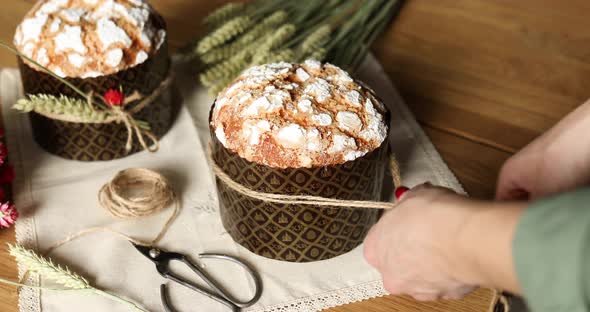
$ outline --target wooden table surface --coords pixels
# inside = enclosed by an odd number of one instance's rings
[[[590,2],[583,0],[558,1],[550,0],[521,0],[517,1],[495,0],[408,0],[398,19],[375,45],[375,52],[415,115],[450,167],[473,197],[492,198],[498,171],[508,157],[554,124],[588,97],[590,82],[590,21],[582,12],[590,12]],[[328,310],[333,312],[388,311],[487,311],[493,291],[482,289],[460,301],[444,301],[432,303],[418,303],[407,298],[389,296]],[[153,5],[168,19],[172,46],[177,47],[201,32],[200,19],[224,0],[152,0]],[[0,12],[0,39],[10,41],[16,25],[32,4],[34,0],[10,0],[3,2]],[[0,285],[0,311],[16,312],[17,295],[14,288]],[[14,261],[5,254],[0,254],[0,277],[14,278],[16,273]],[[14,66],[14,56],[0,52],[0,66]],[[14,231],[0,231],[0,242],[14,242]]]

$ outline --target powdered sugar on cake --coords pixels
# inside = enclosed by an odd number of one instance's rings
[[[355,82],[346,72],[335,66],[310,60],[300,64],[278,63],[259,66],[248,69],[218,95],[212,116],[211,126],[216,137],[224,146],[247,160],[278,168],[314,167],[339,164],[359,158],[379,147],[386,138],[388,129],[384,119],[385,109],[371,91]]]
[[[111,74],[143,63],[153,54],[157,52],[165,40],[166,32],[156,20],[157,15],[146,0],[42,0],[36,4],[16,30],[14,41],[16,48],[30,58],[65,77],[76,77],[85,78]]]

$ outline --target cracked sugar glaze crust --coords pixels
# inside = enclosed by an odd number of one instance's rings
[[[160,18],[146,0],[40,0],[32,9],[17,28],[13,42],[20,52],[63,77],[90,78],[112,74],[143,63],[161,47],[165,40],[166,32],[156,19]]]
[[[387,135],[388,129],[384,116],[386,111],[383,105],[370,90],[358,84],[343,70],[333,65],[309,60],[301,64],[279,63],[262,65],[248,69],[218,95],[212,114],[211,123],[212,130],[221,144],[241,157],[254,162],[277,168],[291,168],[314,167],[339,164],[359,158],[381,146]]]

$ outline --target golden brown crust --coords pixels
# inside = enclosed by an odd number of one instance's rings
[[[160,17],[145,0],[45,0],[37,3],[16,30],[14,42],[18,50],[42,65],[47,67],[61,76],[85,78],[111,74],[142,63],[159,49],[165,39],[166,33],[159,21]]]
[[[213,113],[211,126],[217,137],[224,146],[247,160],[279,168],[313,167],[344,163],[362,156],[380,146],[387,134],[387,127],[384,120],[384,108],[370,90],[359,85],[346,73],[335,66],[314,61],[307,61],[302,64],[276,63],[253,67],[245,72],[219,94]]]

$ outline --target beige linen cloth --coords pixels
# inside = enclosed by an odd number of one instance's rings
[[[43,252],[53,243],[72,233],[91,227],[106,226],[125,232],[139,239],[153,239],[170,213],[169,209],[156,216],[129,221],[114,220],[98,204],[96,192],[120,170],[132,167],[145,167],[162,173],[170,179],[180,196],[182,213],[159,245],[164,249],[184,253],[193,257],[202,252],[221,252],[236,256],[250,263],[261,275],[264,287],[263,294],[258,303],[245,311],[275,311],[288,312],[315,311],[386,294],[378,273],[364,261],[361,246],[345,255],[330,260],[301,264],[275,261],[255,255],[233,242],[222,226],[218,213],[218,204],[214,184],[208,167],[204,148],[209,136],[207,122],[208,110],[212,101],[205,90],[194,85],[195,77],[180,77],[185,106],[171,131],[162,139],[160,151],[154,154],[143,152],[120,160],[86,163],[61,159],[45,152],[33,141],[27,115],[9,109],[22,92],[18,71],[11,69],[0,71],[0,93],[11,159],[18,173],[14,187],[16,204],[22,215],[17,225],[17,241],[26,246]],[[138,252],[125,240],[108,233],[96,233],[73,242],[54,251],[51,257],[86,277],[97,287],[122,295],[139,303],[151,311],[163,311],[158,287],[166,281],[158,275],[153,264]],[[421,130],[374,57],[369,57],[361,69],[358,77],[372,87],[391,109],[393,117],[391,141],[401,165],[404,184],[411,186],[427,181],[462,191],[459,184]],[[95,296],[25,289],[20,294],[20,312],[84,311],[88,312],[129,311],[128,307]],[[202,265],[240,298],[247,299],[252,293],[253,284],[242,271],[227,262],[211,261]],[[171,300],[179,311],[229,311],[225,306],[175,284],[170,285]],[[172,267],[195,282],[199,279],[179,264]],[[27,281],[35,285],[44,282],[32,277]]]

